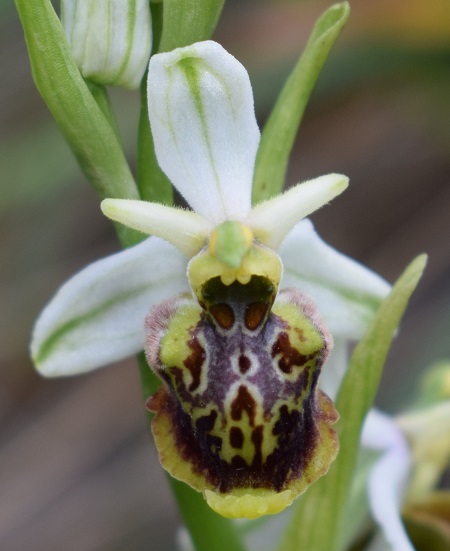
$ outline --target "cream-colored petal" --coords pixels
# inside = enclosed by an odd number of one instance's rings
[[[251,207],[251,189],[256,152],[259,142],[259,131],[255,117],[252,91],[248,75],[244,67],[218,44],[210,40],[151,57],[149,66],[148,85],[148,103],[150,120],[158,162],[171,181],[193,209],[217,225],[225,220],[242,220],[248,213]]]
[[[212,228],[211,224],[203,217],[193,212],[156,203],[137,200],[121,199],[105,199],[101,204],[102,212],[109,218],[144,233],[158,236],[172,244],[188,258],[192,257],[201,250]]]
[[[247,217],[244,223],[249,226],[258,240],[265,245],[275,250],[279,248],[283,240],[291,229],[301,220],[319,208],[344,191],[348,185],[348,178],[338,174],[330,174],[297,185],[282,194],[260,204],[253,208]]]

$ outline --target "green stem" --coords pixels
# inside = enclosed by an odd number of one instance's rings
[[[159,166],[156,156],[149,120],[147,98],[147,79],[144,77],[141,87],[141,104],[138,134],[138,149],[137,178],[139,191],[142,199],[148,201],[156,202],[169,205],[173,204],[173,188],[168,178]]]
[[[87,178],[102,199],[109,197],[139,199],[139,193],[120,142],[117,129],[105,93],[99,88],[84,80],[71,54],[62,25],[49,0],[16,0],[16,5],[22,24],[28,49],[33,77],[36,85]],[[116,226],[121,243],[127,247],[142,240],[142,235],[135,231],[121,226]]]
[[[151,2],[150,5],[152,20],[152,35],[153,33],[152,53],[156,53],[158,50],[161,38],[163,23],[163,1],[159,2]]]
[[[115,131],[94,98],[74,61],[61,24],[49,0],[16,0],[16,5],[24,31],[34,80],[37,87],[88,179],[101,197],[130,198],[139,198],[138,190]]]
[[[92,95],[98,106],[107,120],[115,134],[119,143],[121,142],[120,133],[109,96],[105,87],[90,80],[85,80],[86,83]]]
[[[195,42],[209,39],[213,33],[219,19],[225,0],[164,0],[163,5],[163,25],[161,39],[158,52],[167,52],[179,47],[183,47],[191,44]]]

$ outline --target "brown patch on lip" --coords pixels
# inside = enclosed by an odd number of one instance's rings
[[[282,355],[278,362],[279,369],[288,375],[293,372],[293,366],[302,366],[314,356],[306,356],[300,353],[297,349],[292,347],[290,343],[289,335],[285,332],[281,332],[272,347],[271,353],[273,358],[281,353]]]
[[[221,328],[228,330],[231,329],[234,324],[235,320],[235,316],[233,310],[229,305],[225,304],[218,304],[210,307],[209,311]]]
[[[252,331],[256,329],[260,326],[264,319],[267,313],[268,305],[264,303],[260,303],[256,302],[248,305],[245,310],[244,321],[246,328]]]
[[[249,418],[250,424],[253,428],[256,412],[256,402],[249,392],[245,385],[241,385],[238,390],[238,394],[231,404],[231,418],[236,421],[241,420],[243,413],[246,412]]]
[[[205,351],[195,336],[187,343],[192,352],[183,362],[184,366],[189,370],[192,376],[192,382],[189,387],[189,391],[192,392],[197,389],[200,384],[201,369],[203,364],[206,357]]]

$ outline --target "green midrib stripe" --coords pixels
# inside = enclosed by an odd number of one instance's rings
[[[120,79],[126,70],[131,56],[131,52],[133,47],[134,35],[136,28],[136,19],[137,15],[136,4],[136,0],[129,3],[128,7],[127,20],[127,49],[124,56],[115,78],[116,81]]]

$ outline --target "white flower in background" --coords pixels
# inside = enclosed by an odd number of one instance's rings
[[[401,509],[410,474],[412,461],[410,448],[406,439],[402,432],[391,417],[376,410],[370,410],[364,425],[361,442],[364,447],[380,452],[380,457],[371,470],[368,481],[369,508],[374,519],[381,529],[369,547],[373,551],[385,549],[391,549],[395,551],[414,551],[401,520]]]
[[[143,243],[89,266],[63,286],[36,322],[31,351],[39,371],[48,377],[86,372],[144,349],[145,337],[148,362],[165,383],[149,404],[156,413],[153,429],[163,465],[174,476],[204,492],[209,504],[226,517],[255,516],[281,511],[312,482],[325,473],[337,452],[337,440],[329,425],[337,419],[333,404],[316,386],[320,369],[331,351],[332,335],[337,346],[324,384],[334,394],[345,371],[346,343],[362,336],[378,306],[389,291],[389,285],[367,269],[330,248],[315,233],[311,223],[304,218],[343,191],[349,180],[335,173],[297,185],[285,193],[251,208],[252,177],[259,139],[249,78],[243,66],[219,45],[209,41],[155,56],[150,60],[148,88],[149,115],[158,163],[194,211],[190,211],[142,201],[107,199],[102,204],[103,213],[115,220],[154,236]]]
[[[152,39],[152,34],[150,8],[148,0],[61,0],[61,17],[72,54],[84,78],[90,79],[100,84],[135,88],[139,86],[146,69],[150,55]]]
[[[436,487],[450,460],[450,399],[393,418],[375,409],[370,411],[364,424],[361,442],[364,447],[381,453],[369,473],[367,489],[370,512],[379,529],[366,551],[414,551],[415,548],[411,542],[402,521],[402,512],[405,506],[419,504],[430,519],[436,512],[431,509],[428,513],[426,507],[427,499]]]

